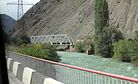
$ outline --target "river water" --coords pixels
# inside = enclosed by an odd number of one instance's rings
[[[62,61],[60,62],[72,65],[81,67],[90,69],[95,70],[106,72],[115,74],[122,75],[135,78],[138,78],[138,67],[137,67],[130,63],[120,62],[117,61],[111,58],[102,58],[98,56],[83,54],[84,53],[69,52],[65,52],[59,51],[57,52],[59,56],[61,56]]]

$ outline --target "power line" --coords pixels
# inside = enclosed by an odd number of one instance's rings
[[[16,2],[7,3],[7,5],[17,5],[18,6],[17,11],[17,20],[19,20],[23,15],[24,14],[23,5],[33,5],[35,4],[23,3],[23,0],[18,0],[17,4]],[[24,27],[25,23],[23,18],[21,22],[17,22],[17,25],[16,29],[15,34],[19,34],[20,30],[22,33],[22,34],[20,32],[20,36],[21,35],[25,35],[25,28]]]
[[[23,0],[18,0],[17,4],[16,2],[7,3],[7,5],[17,5],[18,6],[17,11],[17,20],[19,20],[23,15],[24,14],[23,5],[35,5],[33,4],[27,3],[23,3]]]

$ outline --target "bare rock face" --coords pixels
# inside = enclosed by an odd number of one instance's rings
[[[109,8],[110,14],[109,12],[110,16],[110,23],[113,25],[117,26],[119,30],[121,30],[125,37],[128,38],[132,38],[134,34],[135,31],[138,31],[138,0],[108,0]]]
[[[24,18],[25,23],[24,27],[28,35],[39,35],[58,34],[67,34],[71,35],[74,39],[76,39],[91,35],[92,36],[93,35],[94,25],[94,0],[42,0],[33,7],[25,14],[21,20],[23,20]],[[135,31],[138,31],[138,0],[107,0],[107,1],[109,5],[110,24],[117,27],[118,29],[122,31],[123,35],[127,38],[129,38],[133,37]]]

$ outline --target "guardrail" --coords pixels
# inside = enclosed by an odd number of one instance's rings
[[[14,76],[20,80],[18,83],[19,84],[64,84],[60,82],[51,78],[49,78],[37,72],[35,71],[37,70],[30,69],[32,68],[22,66],[22,64],[16,61],[15,61],[11,58],[7,58],[7,66],[8,70],[12,72],[13,73],[13,77]]]
[[[52,61],[42,59],[30,56],[18,53],[13,52],[9,52],[9,55],[7,55],[15,60],[19,61],[20,63],[24,63],[25,65],[30,67],[35,68],[35,70],[49,77],[51,77],[66,84],[138,84],[138,79],[134,78],[127,77],[113,74],[103,72],[99,71],[93,70],[88,69],[79,67],[66,64],[54,62]]]

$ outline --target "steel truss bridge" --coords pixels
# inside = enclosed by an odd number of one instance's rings
[[[43,35],[35,36],[31,36],[30,40],[31,38],[31,43],[40,43],[44,44],[45,43],[49,43],[53,45],[74,45],[74,41],[73,41],[72,37],[66,34],[59,34],[55,35]]]

